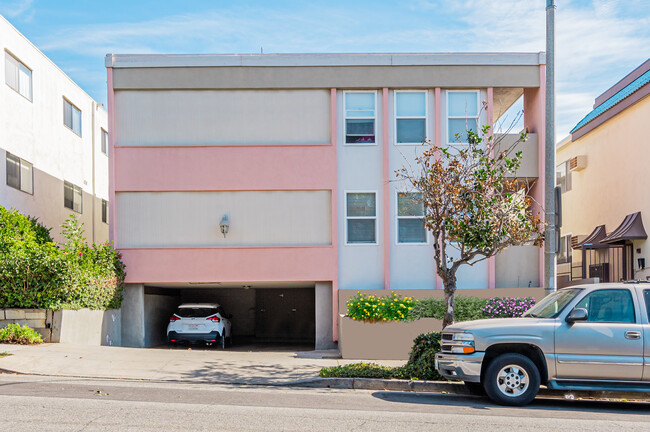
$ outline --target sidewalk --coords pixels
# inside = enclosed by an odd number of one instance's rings
[[[294,351],[274,351],[250,352],[238,350],[198,349],[170,349],[165,347],[148,349],[101,346],[82,346],[66,344],[46,344],[30,346],[0,344],[0,351],[13,354],[0,359],[0,370],[26,374],[56,376],[194,382],[235,384],[282,385],[299,384],[319,380],[318,373],[322,367],[351,363],[356,361],[324,358],[310,358],[314,353],[298,353]],[[386,366],[401,365],[403,361],[379,361]]]

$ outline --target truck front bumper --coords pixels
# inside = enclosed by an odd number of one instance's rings
[[[456,355],[458,354],[444,354],[440,353],[436,354],[435,362],[435,366],[439,373],[445,378],[452,380],[460,380],[468,382],[480,382],[481,371],[481,367],[485,352],[476,352],[472,354]]]

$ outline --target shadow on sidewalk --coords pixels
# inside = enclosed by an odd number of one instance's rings
[[[542,410],[581,411],[585,412],[596,411],[600,413],[625,414],[634,414],[647,415],[650,411],[650,403],[642,402],[609,401],[597,400],[569,400],[550,398],[542,398],[538,397],[529,405],[517,409],[524,410]],[[504,407],[494,404],[488,399],[484,397],[448,394],[378,391],[371,394],[376,398],[395,403],[442,405],[473,408],[479,410],[504,408],[508,409],[513,407]]]
[[[283,385],[316,379],[318,379],[318,372],[322,367],[317,364],[306,364],[285,366],[280,364],[262,364],[222,361],[215,361],[204,364],[201,368],[181,374],[183,380],[202,381],[217,383],[238,384]]]

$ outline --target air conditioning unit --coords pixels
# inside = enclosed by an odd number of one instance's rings
[[[584,240],[585,238],[586,240],[586,235],[572,235],[570,241],[570,245],[572,249],[576,249],[578,244]]]
[[[569,164],[570,171],[579,171],[585,168],[586,168],[587,162],[587,157],[584,155],[580,155],[574,157],[570,159]]]

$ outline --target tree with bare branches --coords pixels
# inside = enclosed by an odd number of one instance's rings
[[[396,172],[397,178],[403,180],[411,192],[402,195],[419,200],[424,207],[424,225],[432,233],[435,267],[443,282],[446,305],[443,328],[454,322],[454,298],[457,282],[456,273],[461,265],[472,265],[496,255],[507,247],[531,243],[537,246],[542,246],[544,225],[539,216],[539,211],[533,208],[533,201],[529,194],[531,185],[527,181],[517,178],[515,174],[521,163],[522,151],[514,151],[517,144],[527,139],[526,132],[521,133],[517,141],[507,145],[503,143],[503,134],[496,137],[491,133],[491,126],[484,125],[478,134],[469,129],[463,140],[457,135],[459,143],[445,147],[438,147],[427,140],[423,145],[428,146],[416,160],[416,168],[404,167]]]

